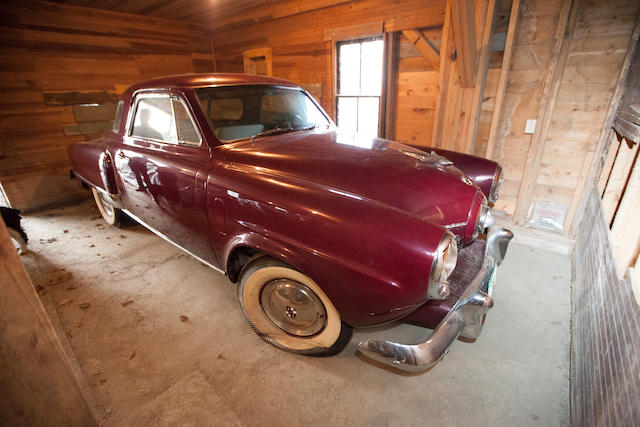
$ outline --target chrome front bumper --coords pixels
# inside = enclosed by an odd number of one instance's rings
[[[393,367],[407,371],[418,371],[428,369],[440,361],[448,351],[451,344],[461,335],[466,338],[474,339],[478,337],[482,329],[484,316],[489,309],[493,307],[493,301],[491,297],[481,290],[486,289],[496,266],[500,265],[505,256],[508,245],[513,236],[512,232],[501,227],[494,226],[488,229],[487,238],[482,266],[460,298],[444,318],[427,338],[424,342],[408,345],[379,340],[367,340],[359,343],[359,350],[363,355]]]

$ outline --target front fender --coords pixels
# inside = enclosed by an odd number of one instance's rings
[[[378,324],[406,316],[427,300],[428,276],[437,246],[445,232],[443,228],[406,213],[366,199],[357,199],[339,192],[333,192],[319,184],[308,182],[302,183],[291,177],[276,176],[265,172],[236,167],[217,169],[210,191],[224,199],[226,223],[226,240],[220,252],[224,266],[236,247],[243,246],[255,249],[287,262],[313,279],[329,297],[345,321],[353,327]]]

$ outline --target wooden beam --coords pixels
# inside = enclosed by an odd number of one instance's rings
[[[291,16],[303,13],[347,3],[352,0],[307,0],[303,1],[295,0],[277,3],[273,8],[272,18],[275,19]]]
[[[498,158],[494,152],[498,135],[498,127],[500,123],[502,105],[504,100],[513,51],[515,36],[519,14],[520,0],[513,0],[512,5],[504,51],[499,80],[490,127],[490,131],[486,148],[485,157],[492,159]]]
[[[496,0],[488,0],[482,30],[482,38],[479,49],[479,57],[477,69],[475,86],[473,90],[471,110],[468,114],[468,120],[463,137],[464,145],[464,153],[473,154],[481,108],[483,101],[489,62],[491,54],[491,48],[496,7]]]
[[[418,30],[406,30],[402,31],[403,35],[412,43],[435,69],[438,70],[440,66],[440,52],[427,37]]]
[[[446,112],[447,102],[450,86],[455,90],[455,86],[450,84],[452,63],[452,55],[454,46],[453,33],[453,27],[451,21],[451,3],[447,2],[445,14],[440,52],[440,61],[438,81],[438,90],[433,125],[432,138],[431,145],[435,147],[442,147],[444,127]]]
[[[385,138],[391,140],[395,139],[396,108],[397,104],[395,86],[396,88],[396,78],[397,42],[398,37],[396,32],[388,32],[384,34],[385,40],[385,49],[383,87],[383,99],[380,117],[380,135]]]
[[[533,197],[534,190],[539,173],[540,166],[553,116],[556,100],[570,48],[570,44],[581,0],[563,0],[558,22],[555,33],[550,61],[543,84],[540,105],[538,112],[536,129],[531,139],[516,203],[514,218],[515,223],[519,225],[526,221],[528,213]]]
[[[458,71],[461,81],[462,87],[473,87],[475,82],[476,64],[477,56],[475,14],[475,5],[473,0],[451,0],[451,15],[454,29],[457,58]]]

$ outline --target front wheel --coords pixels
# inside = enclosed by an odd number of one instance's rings
[[[108,203],[105,199],[103,195],[94,188],[92,188],[92,192],[97,206],[99,211],[104,220],[109,224],[116,227],[120,227],[122,223],[124,218],[124,214],[121,209],[115,207]]]
[[[256,333],[264,340],[277,347],[287,351],[312,356],[327,356],[339,353],[349,341],[354,330],[342,321],[337,310],[326,295],[312,279],[283,262],[267,256],[263,256],[250,262],[242,271],[238,286],[238,295],[244,313]]]

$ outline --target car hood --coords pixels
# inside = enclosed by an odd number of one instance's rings
[[[335,130],[295,131],[287,134],[256,138],[253,142],[247,141],[229,145],[224,161],[263,168],[264,172],[288,176],[322,185],[329,191],[342,193],[346,196],[363,198],[373,203],[380,203],[409,213],[436,224],[447,227],[457,234],[462,234],[470,217],[474,200],[479,194],[479,188],[448,160],[438,155],[424,152],[403,144],[382,139],[358,139],[341,135]]]

